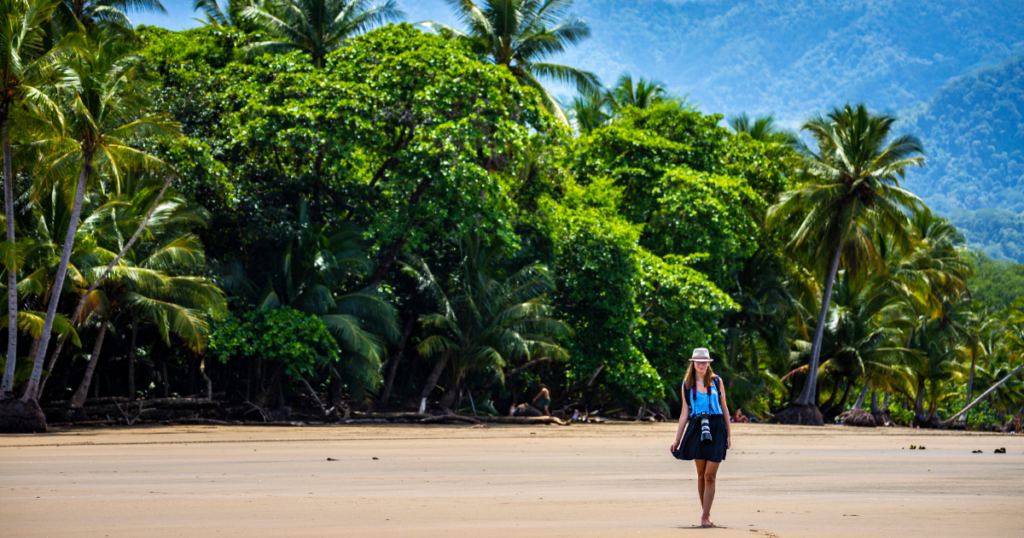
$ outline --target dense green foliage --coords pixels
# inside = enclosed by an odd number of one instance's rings
[[[732,403],[760,416],[779,412],[794,403],[818,405],[828,421],[870,393],[891,396],[913,423],[934,425],[975,389],[991,387],[1024,357],[1024,305],[1013,300],[1016,270],[964,252],[962,234],[899,186],[905,169],[920,162],[917,140],[893,135],[894,117],[852,104],[806,122],[814,146],[800,145],[765,121],[723,127],[722,115],[701,113],[654,82],[623,77],[603,98],[594,121],[571,132],[534,74],[558,76],[558,66],[530,62],[529,47],[551,30],[566,48],[587,34],[562,1],[546,16],[535,3],[487,2],[489,18],[514,9],[537,16],[506,32],[523,50],[508,57],[479,39],[489,31],[474,14],[467,35],[445,28],[435,34],[402,24],[366,31],[380,20],[339,29],[326,43],[314,43],[248,8],[204,2],[212,24],[180,33],[95,22],[82,50],[53,64],[84,75],[53,96],[73,142],[44,116],[12,115],[16,196],[9,223],[19,239],[5,243],[3,266],[20,270],[10,294],[18,306],[15,355],[39,357],[10,363],[8,381],[49,402],[75,389],[71,407],[83,407],[88,395],[216,394],[251,419],[319,406],[318,416],[349,407],[461,409],[464,396],[492,411],[531,399],[539,382],[547,384],[556,413],[581,409],[674,415],[692,347],[709,347]],[[1021,382],[1005,383],[972,420],[1015,411],[1024,401]],[[260,9],[271,10],[326,0],[267,1]],[[47,330],[60,335],[49,356]],[[550,21],[574,27],[564,31],[543,26]]]
[[[998,260],[994,260],[982,253],[973,253],[971,257],[975,268],[975,275],[967,281],[974,300],[997,309],[1009,307],[1016,300],[1024,296],[1024,264],[1020,264]]]
[[[289,376],[299,377],[313,374],[316,367],[326,363],[339,361],[339,355],[336,344],[325,324],[316,317],[307,315],[292,309],[285,308],[270,310],[256,310],[237,315],[230,315],[216,323],[211,333],[210,349],[212,354],[223,363],[234,357],[251,360],[258,359],[280,363]]]

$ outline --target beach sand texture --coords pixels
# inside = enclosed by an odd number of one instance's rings
[[[5,537],[219,537],[340,536],[363,537],[640,537],[871,537],[1024,536],[1024,437],[895,429],[821,428],[734,424],[734,446],[720,472],[713,519],[724,529],[693,529],[700,516],[693,463],[674,460],[668,452],[675,424],[610,423],[601,425],[488,427],[379,425],[287,428],[186,426],[65,430],[38,436],[0,436],[0,519]],[[905,449],[912,444],[927,446],[925,451]],[[1005,446],[1007,454],[992,453]]]

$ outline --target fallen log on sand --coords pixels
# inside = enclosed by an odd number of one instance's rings
[[[82,408],[86,416],[116,413],[119,414],[123,411],[136,411],[143,408],[180,409],[189,409],[215,407],[219,406],[218,401],[202,398],[157,398],[145,400],[136,400],[132,402],[116,402],[111,404],[87,406]],[[62,408],[47,407],[43,408],[44,412],[51,412]]]
[[[452,415],[442,415],[432,416],[418,420],[417,422],[421,424],[454,423],[460,423],[479,424],[480,421],[472,417],[450,414]]]
[[[552,416],[530,417],[487,416],[477,417],[480,422],[484,422],[504,424],[537,425],[542,425],[551,424],[563,426],[568,426],[571,422]]]

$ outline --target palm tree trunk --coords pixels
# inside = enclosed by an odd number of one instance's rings
[[[169,382],[167,366],[167,357],[164,357],[161,361],[161,367],[162,389],[162,396],[165,398],[169,397]]]
[[[434,367],[427,379],[423,390],[421,393],[421,399],[427,398],[434,389],[449,358],[449,352],[445,351],[442,355],[440,359],[436,362]]]
[[[753,373],[755,377],[755,381],[759,381],[759,358],[757,354],[756,345],[756,339],[751,339],[751,364]]]
[[[173,179],[173,176],[168,176],[164,183],[163,187],[151,206],[145,217],[133,235],[114,259],[107,266],[104,271],[90,286],[86,292],[81,298],[70,321],[74,324],[81,314],[81,313],[88,298],[109,275],[113,269],[125,255],[146,227],[166,191]],[[50,361],[51,364],[55,362],[57,357],[62,349],[67,337],[63,335],[59,338]]]
[[[869,391],[869,383],[865,382],[862,388],[862,390],[852,409],[859,410],[861,409],[865,400],[866,396]]]
[[[969,402],[971,401],[973,382],[975,375],[975,370],[977,358],[977,344],[972,347],[972,360],[967,389],[966,396],[966,401]],[[963,416],[966,422],[967,416],[966,411]]]
[[[872,388],[871,393],[871,412],[874,414],[880,412],[878,404],[878,395],[876,390]]]
[[[397,370],[398,364],[400,361],[406,344],[411,333],[415,328],[417,317],[413,312],[409,318],[404,328],[402,336],[392,355],[388,367],[388,374],[381,394],[380,401],[380,406],[385,406],[389,403],[390,396]]]
[[[62,252],[49,302],[42,332],[40,338],[40,345],[36,355],[33,370],[23,400],[38,400],[38,388],[55,316],[67,271],[79,223],[86,184],[92,169],[92,150],[83,152],[83,164],[76,190],[72,212],[63,246]]]
[[[16,370],[18,329],[17,324],[17,271],[15,251],[15,233],[14,196],[12,165],[11,161],[12,156],[9,132],[9,113],[10,103],[5,101],[0,106],[0,136],[2,136],[5,209],[6,240],[12,262],[7,268],[8,304],[8,341],[6,365],[0,387],[0,398],[5,398],[12,390]]]
[[[836,399],[839,393],[838,389],[839,385],[842,380],[841,378],[837,377],[833,384],[828,400],[821,407],[825,408],[829,408],[833,403]]]
[[[822,304],[813,338],[808,374],[802,391],[796,402],[797,405],[807,406],[812,404],[815,400],[817,381],[817,371],[819,363],[824,327],[831,295],[841,256],[843,242],[840,241],[835,250],[830,261],[826,284],[822,300]]]
[[[922,417],[924,414],[924,405],[925,381],[924,377],[919,377],[916,398],[915,396],[914,412],[917,417]]]
[[[74,409],[83,407],[87,397],[87,395],[100,354],[108,324],[109,318],[105,316],[101,323],[99,332],[88,364],[83,378],[79,386],[73,396],[70,403],[70,407]]]
[[[135,366],[138,320],[138,313],[132,309],[132,323],[130,347],[128,351],[128,397],[130,401],[134,401],[136,392],[135,389]]]

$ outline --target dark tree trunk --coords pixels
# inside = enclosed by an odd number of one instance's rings
[[[135,365],[137,338],[138,320],[138,313],[133,310],[132,313],[130,346],[128,352],[128,397],[130,401],[134,401],[136,396],[135,379]]]
[[[925,383],[925,379],[919,375],[917,387],[917,393],[915,399],[914,408],[915,418],[924,416],[924,403]]]
[[[869,391],[869,384],[866,380],[859,395],[852,408],[859,411],[862,407],[866,397]]]
[[[966,395],[966,402],[970,403],[972,395],[973,383],[975,375],[975,370],[977,359],[977,344],[972,347],[972,361]],[[966,411],[963,416],[964,423],[967,419]]]
[[[78,388],[71,399],[70,406],[73,409],[79,409],[83,407],[85,403],[102,347],[109,320],[109,317],[104,317],[101,323],[98,335],[88,364],[83,378]]]
[[[819,407],[827,409],[830,407],[838,395],[838,389],[841,379],[837,377],[834,382],[828,400],[824,404],[819,406]]]
[[[813,337],[808,374],[803,390],[796,401],[796,405],[812,405],[816,398],[815,391],[817,384],[817,370],[819,366],[819,362],[824,328],[835,278],[837,273],[842,251],[842,241],[840,241],[835,250],[830,261],[825,289],[823,294],[821,308]]]
[[[160,361],[161,367],[162,389],[162,395],[165,399],[169,397],[169,383],[167,363],[168,359],[166,356]]]
[[[400,340],[392,354],[391,358],[388,365],[388,371],[385,383],[380,398],[380,404],[382,407],[387,405],[389,401],[398,366],[404,351],[405,346],[412,332],[415,329],[417,318],[416,312],[412,312],[406,323]]]
[[[435,387],[448,361],[450,353],[446,351],[441,356],[435,364],[425,383],[424,387],[421,393],[421,398],[428,398]]]
[[[878,395],[876,390],[872,388],[871,393],[871,410],[872,414],[876,414],[880,411],[878,403]]]

